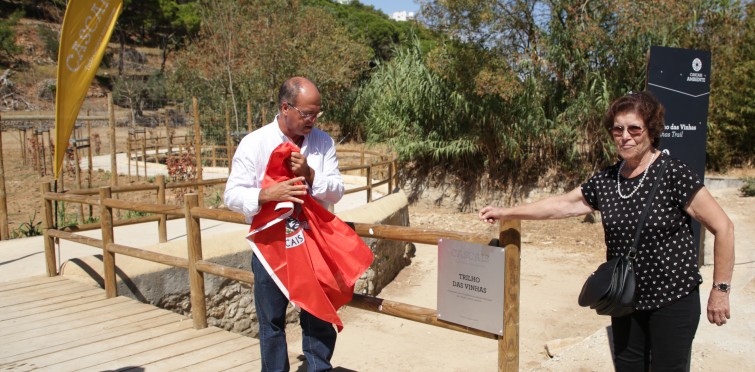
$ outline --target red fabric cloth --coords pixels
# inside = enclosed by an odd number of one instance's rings
[[[336,311],[343,305],[351,301],[355,283],[372,263],[373,255],[370,249],[350,227],[322,206],[309,195],[304,195],[302,205],[288,202],[269,202],[264,204],[258,214],[254,216],[248,239],[254,242],[252,247],[267,270],[290,301],[320,319],[335,324],[340,332],[344,327]],[[285,163],[291,153],[301,151],[293,144],[285,141],[275,149],[271,155],[262,184],[263,188],[295,177]]]

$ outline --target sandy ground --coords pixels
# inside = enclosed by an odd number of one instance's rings
[[[601,261],[604,253],[601,249],[602,229],[599,224],[584,223],[580,217],[561,221],[523,221],[523,238],[521,284],[520,345],[520,369],[528,371],[611,371],[612,367],[607,332],[611,320],[575,304],[584,279]],[[346,307],[340,312],[346,326],[339,338],[333,361],[340,371],[495,371],[497,367],[497,341]],[[751,243],[755,237],[755,198],[742,198],[736,188],[712,189],[713,194],[734,221],[737,237],[737,257],[731,297],[733,318],[723,327],[711,326],[703,313],[693,348],[692,371],[741,370],[751,363],[751,351],[755,344],[755,254]],[[436,309],[437,273],[437,256],[434,246],[419,245],[412,265],[407,267],[378,297]],[[412,226],[440,226],[448,229],[482,231],[489,228],[478,222],[473,213],[459,213],[441,208],[429,208],[420,205],[410,207]],[[702,268],[704,280],[701,303],[705,309],[712,275],[712,264]],[[300,352],[299,331],[292,329],[290,337],[290,351]],[[555,357],[549,358],[546,352],[546,344]],[[713,246],[709,235],[706,247]],[[707,262],[712,260],[710,247]]]
[[[599,224],[584,223],[582,217],[558,221],[523,221],[522,226],[522,253],[519,367],[523,371],[607,371],[612,369],[606,331],[609,319],[576,305],[576,300],[584,279],[603,259],[603,233]],[[333,361],[340,371],[495,371],[497,363],[497,341],[346,307],[340,311],[346,326],[340,336]],[[755,252],[751,242],[755,240],[755,198],[742,198],[736,188],[715,188],[711,191],[735,223],[737,254],[732,296],[732,319],[725,327],[717,327],[709,324],[703,315],[693,349],[693,371],[724,370],[741,370],[752,363],[749,354],[755,345]],[[29,220],[37,222],[41,220],[39,190],[40,176],[22,160],[18,131],[3,132],[3,152],[11,231]],[[437,255],[435,246],[419,245],[413,262],[379,296],[383,298],[436,309]],[[496,227],[480,223],[474,212],[460,213],[453,208],[436,206],[428,200],[421,200],[409,208],[411,225],[448,230],[483,232],[496,236]],[[301,352],[300,333],[292,326],[289,333],[291,352]],[[707,264],[702,270],[705,281],[702,301],[705,306],[713,268]],[[108,148],[106,127],[96,127],[93,132],[101,134],[103,150]],[[107,173],[95,172],[95,184],[107,184],[109,180]],[[711,263],[712,243],[708,236],[707,262]],[[119,138],[125,137],[126,128],[119,128]],[[555,358],[547,357],[546,344]],[[122,176],[120,184],[129,183]],[[73,178],[69,176],[68,185],[72,184]]]

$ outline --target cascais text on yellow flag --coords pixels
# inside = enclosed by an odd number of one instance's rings
[[[54,167],[55,179],[59,176],[70,136],[72,132],[80,109],[90,84],[99,66],[119,15],[122,9],[122,0],[69,0],[65,14],[61,34],[58,62],[55,111],[55,162]]]

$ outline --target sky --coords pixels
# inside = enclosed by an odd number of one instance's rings
[[[371,5],[388,15],[398,11],[412,11],[416,13],[419,9],[419,4],[412,0],[357,0],[360,2],[367,5]]]

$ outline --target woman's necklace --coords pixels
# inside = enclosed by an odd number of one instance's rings
[[[626,162],[627,161],[623,160],[619,168],[617,175],[617,189],[619,196],[623,199],[628,199],[642,186],[643,182],[647,175],[650,166],[655,158],[656,154],[653,154],[650,159],[646,168],[643,173],[642,177],[637,185],[628,195],[623,195],[620,189],[620,184],[621,172]]]

